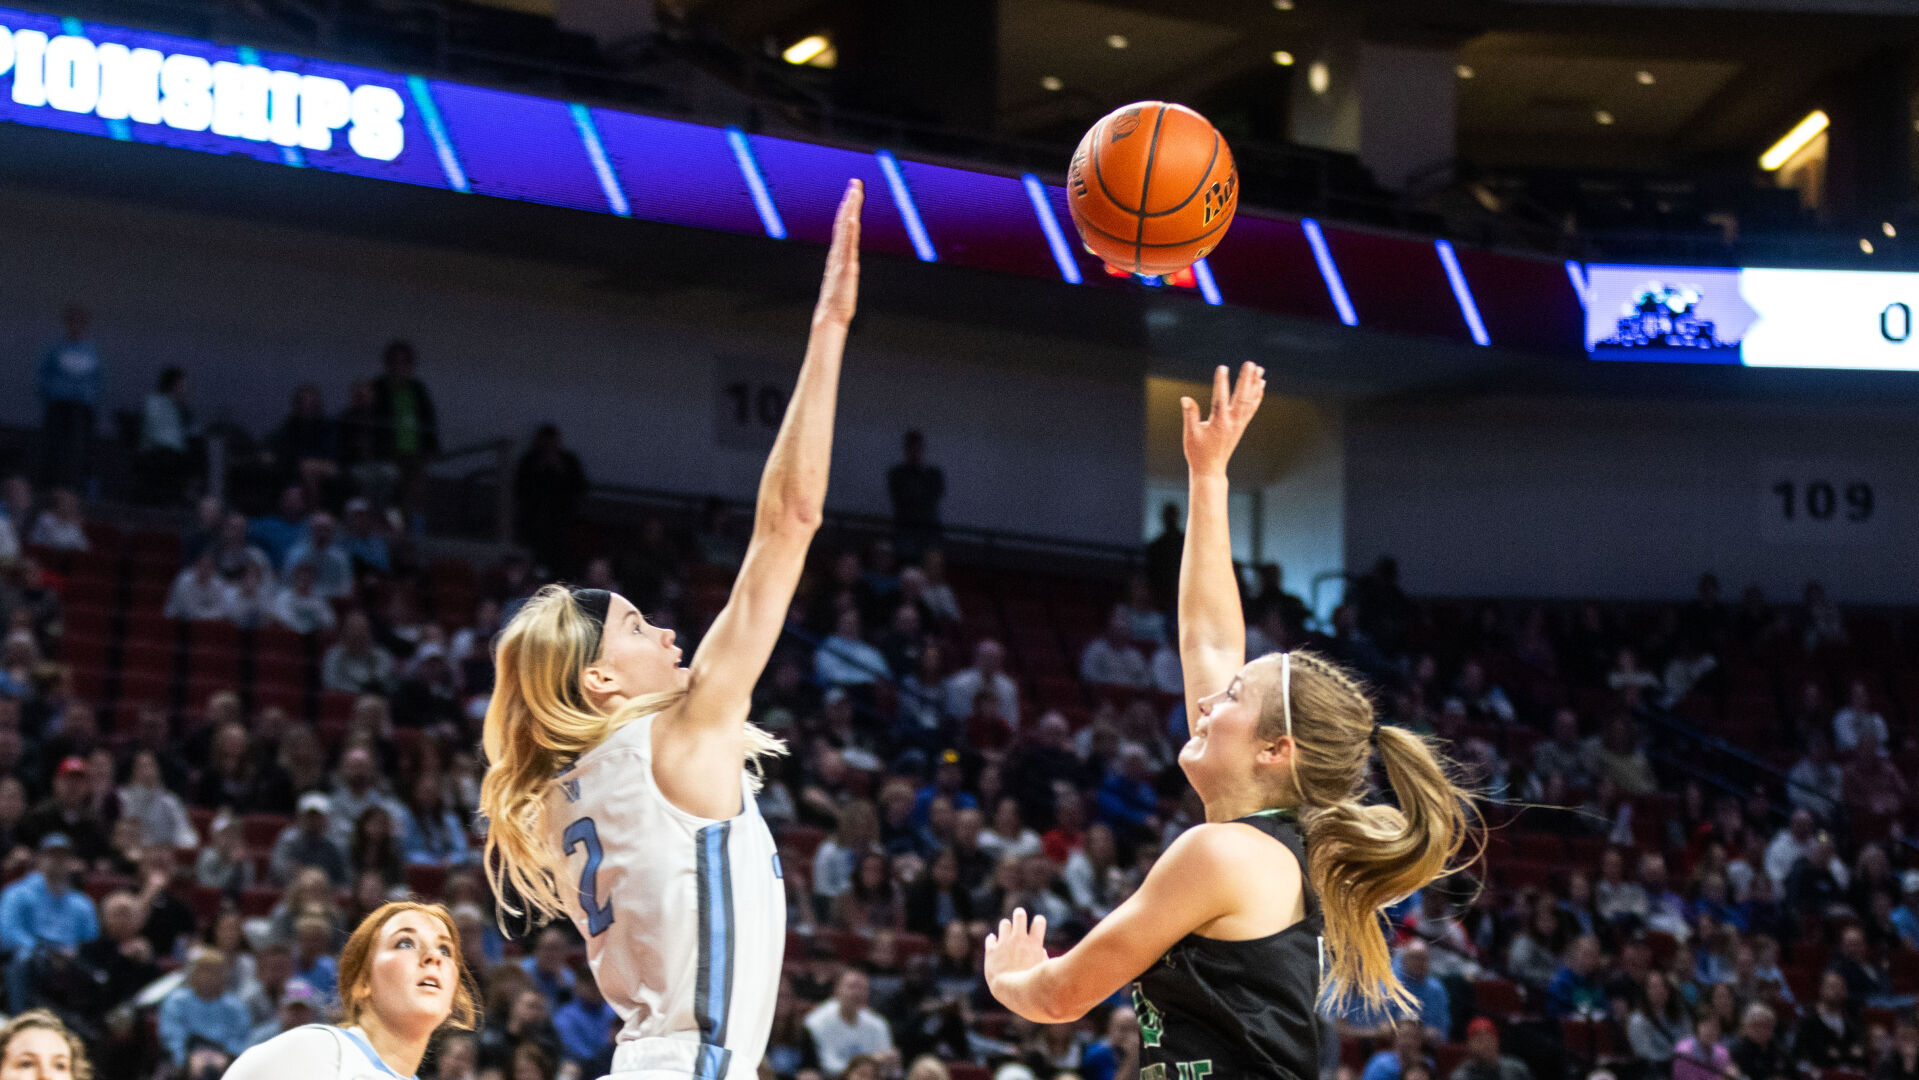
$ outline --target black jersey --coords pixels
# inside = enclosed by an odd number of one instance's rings
[[[1289,812],[1269,811],[1238,820],[1274,838],[1300,860],[1306,917],[1274,935],[1245,941],[1223,941],[1188,934],[1138,979],[1133,995],[1141,1029],[1142,1080],[1274,1080],[1315,1080],[1320,1068],[1320,1033],[1316,1005],[1321,981],[1322,921],[1319,903],[1305,879],[1306,858],[1299,831]]]

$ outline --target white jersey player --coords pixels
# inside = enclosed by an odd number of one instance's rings
[[[529,916],[570,917],[585,939],[597,984],[623,1021],[612,1060],[615,1080],[750,1080],[756,1076],[771,1026],[784,943],[784,897],[773,840],[754,802],[751,763],[784,747],[746,721],[752,692],[780,635],[824,503],[841,357],[857,294],[861,184],[853,180],[841,204],[804,363],[761,481],[753,533],[733,591],[689,667],[682,667],[673,631],[652,626],[626,598],[607,591],[547,586],[526,603],[498,637],[494,689],[482,736],[490,767],[481,789],[481,809],[490,821],[486,853],[498,896],[520,898]]]

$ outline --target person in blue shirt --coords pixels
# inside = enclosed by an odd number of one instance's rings
[[[1396,966],[1402,982],[1418,1001],[1417,1019],[1435,1042],[1447,1042],[1452,1025],[1449,995],[1443,983],[1431,974],[1429,948],[1425,942],[1415,939],[1401,948],[1395,956]]]
[[[1597,939],[1591,936],[1582,936],[1574,941],[1568,948],[1562,965],[1547,985],[1544,1011],[1550,1019],[1601,1015],[1608,1009],[1603,987],[1595,975],[1600,959],[1600,947]]]
[[[190,962],[186,981],[163,1000],[158,1014],[158,1031],[162,1046],[175,1066],[184,1066],[196,1043],[210,1044],[234,1058],[247,1049],[252,1025],[249,1008],[239,996],[227,990],[228,968],[226,957],[216,949],[207,948],[196,952]]]
[[[1400,1021],[1394,1028],[1394,1047],[1376,1053],[1368,1060],[1361,1074],[1360,1080],[1403,1080],[1406,1074],[1416,1069],[1423,1069],[1430,1078],[1434,1066],[1430,1058],[1426,1055],[1423,1024]]]
[[[1086,1080],[1118,1080],[1139,1073],[1140,1036],[1135,1009],[1122,1005],[1114,1008],[1108,1019],[1105,1037],[1089,1045],[1082,1056],[1080,1071]]]
[[[288,553],[307,535],[309,515],[305,491],[299,484],[286,486],[280,493],[277,515],[250,519],[247,530],[247,539],[267,555],[276,573],[286,570]]]
[[[72,886],[77,867],[70,840],[61,832],[45,834],[39,843],[38,869],[0,892],[0,946],[8,954],[7,983],[10,1011],[17,1013],[33,1007],[33,970],[49,950],[69,955],[100,935],[95,905],[87,895]]]
[[[1919,949],[1919,869],[1907,869],[1902,876],[1903,903],[1891,913],[1890,920],[1894,929],[1908,949]]]
[[[827,687],[868,685],[880,681],[891,681],[893,675],[883,653],[863,639],[859,613],[852,608],[839,614],[834,634],[823,640],[815,651],[815,674],[818,681]]]
[[[1104,778],[1097,795],[1099,818],[1124,836],[1137,837],[1158,811],[1158,795],[1153,783],[1153,772],[1150,759],[1144,750],[1136,745],[1129,745],[1120,753],[1116,768]]]
[[[571,946],[566,932],[557,924],[545,929],[539,936],[532,953],[521,960],[521,966],[530,978],[533,988],[539,990],[547,1000],[549,1015],[556,1013],[563,1004],[570,1001],[576,990],[576,976],[567,961]]]
[[[575,973],[573,999],[556,1011],[553,1017],[553,1023],[560,1036],[563,1059],[583,1063],[594,1060],[610,1045],[621,1022],[617,1012],[606,1002],[590,972],[583,968]]]
[[[89,335],[89,311],[73,304],[63,311],[63,337],[44,352],[36,370],[36,388],[44,408],[42,433],[41,482],[47,486],[81,487],[90,476],[90,446],[95,428],[95,409],[101,393],[102,369],[98,352]]]

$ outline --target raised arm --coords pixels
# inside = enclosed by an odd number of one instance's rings
[[[1189,511],[1179,578],[1178,621],[1179,647],[1188,717],[1198,716],[1198,701],[1224,690],[1245,663],[1245,622],[1232,558],[1228,506],[1227,464],[1264,396],[1264,369],[1249,361],[1242,366],[1236,391],[1230,386],[1227,366],[1216,368],[1209,414],[1204,420],[1194,399],[1182,397],[1183,447],[1189,467]]]
[[[674,711],[670,728],[678,745],[683,734],[696,736],[701,759],[713,758],[736,776],[744,753],[744,726],[752,691],[781,633],[810,543],[821,523],[829,469],[842,352],[856,304],[859,269],[860,213],[864,198],[861,181],[852,180],[841,203],[804,361],[759,486],[753,534],[731,595],[691,663],[688,698]]]

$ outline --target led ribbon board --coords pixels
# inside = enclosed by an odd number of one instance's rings
[[[1594,264],[1586,267],[1587,349],[1593,359],[1664,362],[1717,363],[1762,367],[1919,371],[1919,340],[1915,340],[1914,308],[1919,308],[1919,274],[1760,268],[1715,268]]]
[[[1130,287],[1130,278],[1110,278],[1061,223],[1068,220],[1064,190],[1030,175],[1012,177],[781,138],[344,64],[0,8],[0,122],[204,152],[721,231],[825,243],[847,178],[863,178],[869,200],[862,245],[869,250],[1098,288]],[[1197,291],[1208,304],[1234,304],[1301,318],[1555,352],[1579,349],[1579,308],[1560,263],[1461,249],[1427,239],[1368,233],[1243,212],[1229,239],[1188,277],[1160,284]]]

